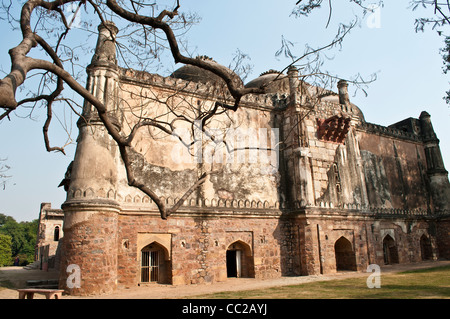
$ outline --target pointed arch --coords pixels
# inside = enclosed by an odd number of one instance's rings
[[[171,279],[171,261],[169,257],[169,252],[165,246],[155,241],[152,242],[141,249],[140,254],[140,283],[148,283],[152,282],[161,283],[170,283]]]
[[[334,249],[335,249],[336,269],[338,271],[357,271],[356,262],[356,255],[351,243],[348,239],[342,236],[335,242]]]
[[[386,264],[390,264],[399,263],[398,251],[396,243],[394,239],[390,234],[386,234],[386,235],[383,239],[383,249],[384,263]]]
[[[226,259],[227,277],[234,277],[253,278],[255,277],[254,264],[254,260],[251,247],[246,243],[240,240],[238,240],[228,245],[226,252]]]
[[[141,283],[148,283],[153,282],[165,284],[169,284],[172,283],[172,257],[171,234],[167,233],[137,233],[136,252],[136,263],[139,270],[137,273],[137,280]]]
[[[60,237],[60,226],[56,225],[58,226],[55,226],[54,231],[54,241],[59,241]]]
[[[423,234],[420,238],[420,242],[421,256],[422,260],[429,260],[433,259],[432,247],[430,238],[427,235]]]

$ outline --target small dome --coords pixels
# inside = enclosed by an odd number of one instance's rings
[[[209,71],[196,66],[190,65],[184,65],[178,69],[173,72],[170,76],[174,78],[181,79],[187,81],[194,82],[207,83],[223,81],[220,77],[213,73]],[[214,63],[218,63],[210,58],[206,56],[199,56],[195,58],[207,61]]]
[[[356,105],[350,102],[351,112],[355,115],[360,118],[362,122],[365,122],[365,118],[363,113],[360,108]],[[337,93],[335,93],[323,97],[322,96],[321,101],[327,101],[336,104],[340,104],[339,97]]]
[[[287,75],[275,70],[271,69],[271,70],[261,73],[259,77],[249,82],[244,86],[247,88],[259,88],[265,86],[267,86],[266,92],[269,93],[280,92],[284,92],[289,90],[289,81]]]

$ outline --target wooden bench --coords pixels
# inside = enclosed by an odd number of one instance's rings
[[[46,296],[46,299],[52,299],[54,296],[54,299],[61,299],[63,290],[49,289],[37,289],[29,288],[27,289],[16,289],[19,293],[19,299],[25,299],[25,297],[28,299],[33,299],[35,293],[42,294]]]

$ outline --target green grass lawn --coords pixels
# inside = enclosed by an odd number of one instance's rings
[[[192,297],[190,298],[215,299],[243,299],[247,298],[254,299],[262,298],[267,299],[364,299],[424,299],[429,298],[444,299],[450,299],[450,266],[446,266],[391,274],[385,274],[381,273],[381,287],[369,289],[366,283],[367,278],[369,275],[357,278],[338,280],[314,282],[297,285],[278,287],[256,290],[224,292]]]

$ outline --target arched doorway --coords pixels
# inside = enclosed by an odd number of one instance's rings
[[[356,258],[355,253],[352,248],[352,245],[350,241],[344,237],[340,237],[335,243],[334,247],[335,251],[336,265],[336,271],[357,271],[356,262]]]
[[[161,245],[156,242],[154,242],[142,248],[140,258],[140,275],[141,273],[140,280],[141,283],[149,283],[153,282],[158,283],[170,283],[171,262],[168,259],[168,253],[164,246]]]
[[[226,252],[226,257],[227,277],[233,277],[240,278],[238,277],[249,278],[254,278],[254,265],[253,258],[250,247],[245,243],[241,241],[237,241],[231,244],[230,244]]]
[[[424,234],[423,234],[420,239],[420,243],[421,253],[422,260],[429,260],[433,258],[432,252],[432,248],[430,239]]]
[[[386,264],[390,264],[399,263],[398,252],[398,251],[397,247],[393,238],[392,238],[388,233],[383,240],[383,247],[384,263]]]

